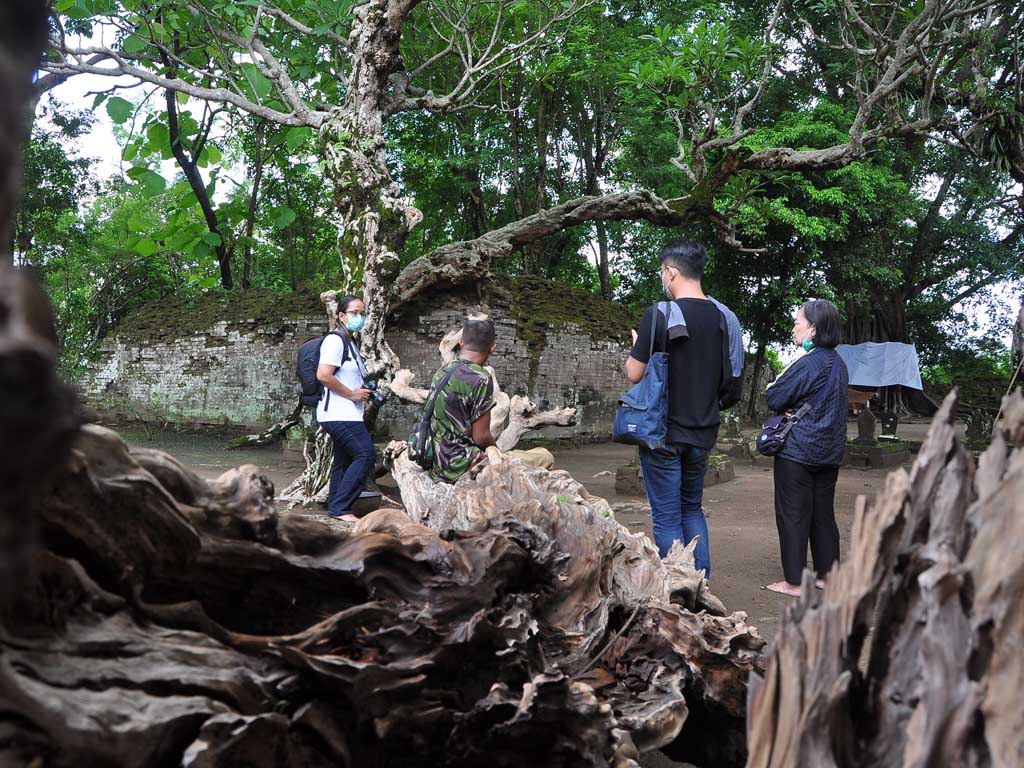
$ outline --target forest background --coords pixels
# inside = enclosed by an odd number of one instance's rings
[[[59,318],[65,373],[73,378],[123,316],[167,297],[197,298],[210,292],[359,289],[364,279],[359,258],[346,258],[337,166],[330,158],[331,137],[311,119],[297,119],[278,71],[314,112],[351,101],[354,65],[338,52],[368,4],[321,0],[172,3],[104,0],[57,0],[52,6],[55,45],[40,86],[26,157],[24,197],[12,236],[15,261],[41,273]],[[724,162],[715,151],[826,150],[849,141],[869,90],[882,74],[865,72],[866,48],[844,3],[810,0],[788,2],[517,2],[410,3],[398,52],[409,76],[427,80],[380,126],[382,163],[422,223],[408,228],[395,251],[401,267],[580,197],[645,189],[662,200],[693,199]],[[670,226],[650,216],[597,218],[520,244],[486,267],[493,274],[552,278],[639,308],[661,295],[656,256],[667,239],[687,235],[710,245],[706,290],[736,309],[759,369],[786,344],[793,305],[807,297],[831,298],[842,309],[846,342],[897,341],[916,344],[926,377],[936,384],[1010,375],[1009,334],[1024,286],[1024,195],[1018,3],[982,3],[992,24],[965,28],[959,61],[934,57],[935,68],[974,68],[942,94],[945,121],[906,131],[906,109],[930,86],[919,70],[885,99],[875,139],[843,162],[747,168],[712,186],[701,207]],[[892,14],[897,31],[929,11],[924,0]],[[281,67],[268,70],[254,39],[274,50]],[[483,53],[489,35],[506,54],[488,60]],[[451,55],[456,32],[467,34],[466,52]],[[88,149],[108,125],[114,141]],[[101,72],[108,51],[122,71]],[[465,97],[461,80],[479,64]],[[124,77],[128,65],[153,77]],[[231,98],[211,98],[226,81]],[[731,131],[742,111],[742,132]]]

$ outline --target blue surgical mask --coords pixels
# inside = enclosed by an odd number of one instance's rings
[[[356,333],[360,332],[363,328],[365,324],[365,316],[358,316],[356,317],[349,317],[346,321],[346,328],[349,332]]]

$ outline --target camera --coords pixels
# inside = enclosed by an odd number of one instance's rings
[[[390,392],[383,393],[378,390],[378,382],[375,380],[371,381],[365,381],[362,386],[371,392],[371,399],[374,404],[378,406],[382,405],[387,399],[390,394]]]

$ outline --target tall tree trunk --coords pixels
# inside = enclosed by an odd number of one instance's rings
[[[764,329],[760,329],[761,331],[757,340],[758,345],[753,366],[748,404],[747,407],[747,416],[754,421],[758,418],[757,409],[757,400],[761,373],[763,369],[766,359],[767,343],[764,334]]]
[[[261,120],[257,123],[254,142],[255,150],[255,158],[253,178],[253,185],[249,201],[244,231],[245,237],[243,264],[242,289],[247,291],[251,286],[251,281],[254,270],[252,242],[260,185],[262,177],[265,158],[262,149],[262,142],[265,129],[265,122]]]
[[[14,223],[18,206],[21,159],[20,152],[31,128],[31,111],[33,92],[33,76],[40,62],[46,39],[46,17],[48,6],[38,0],[5,0],[0,6],[0,102],[5,106],[0,112],[0,266],[13,264],[13,253],[9,246],[12,242]]]
[[[362,334],[362,350],[371,374],[389,374],[397,370],[398,359],[384,339],[384,327],[390,301],[390,290],[401,268],[399,255],[409,233],[422,216],[402,199],[386,165],[384,129],[390,76],[401,68],[399,46],[403,17],[416,2],[397,3],[386,0],[370,0],[354,9],[355,20],[350,38],[353,50],[352,71],[347,85],[345,102],[321,128],[328,174],[334,184],[334,202],[339,215],[338,249],[345,291],[356,291],[361,286],[367,309],[366,325]]]
[[[229,291],[233,287],[233,279],[230,262],[230,251],[227,245],[225,234],[221,229],[207,188],[198,168],[199,147],[194,147],[194,156],[190,158],[181,142],[176,96],[175,92],[169,88],[164,90],[168,116],[168,125],[171,148],[173,154],[198,201],[206,224],[209,230],[220,238],[220,243],[214,249],[217,256],[222,286]]]
[[[607,231],[604,222],[599,221],[596,226],[598,243],[598,269],[601,294],[606,300],[611,300],[612,296],[610,281],[609,257]]]

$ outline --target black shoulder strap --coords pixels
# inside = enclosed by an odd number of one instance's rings
[[[835,357],[832,363],[829,376],[824,386],[815,393],[813,397],[807,400],[798,410],[792,418],[796,422],[808,413],[813,409],[817,408],[832,389],[837,376],[839,359],[838,353],[835,353]]]
[[[342,340],[343,348],[342,355],[339,368],[344,365],[348,352],[348,341],[345,336],[339,330],[335,329],[329,331],[322,336],[320,343],[321,349],[324,342],[329,335],[336,335]],[[326,387],[322,387],[321,399],[324,399],[324,405],[325,411],[329,406],[331,391]]]
[[[661,306],[662,302],[656,302],[651,306],[652,315],[650,344],[648,360],[649,362],[655,348],[655,341],[659,324],[663,322],[663,339],[660,345],[661,351],[668,352],[668,312],[663,312]]]
[[[432,418],[437,397],[445,388],[451,377],[461,364],[461,360],[456,360],[441,379],[436,387],[432,387],[423,410],[416,432],[420,452],[425,452],[428,438],[432,428]]]
[[[343,366],[349,354],[349,349],[350,339],[338,329],[334,329],[325,334],[324,338],[329,335],[336,335],[342,340],[343,348],[340,365]]]
[[[811,398],[810,403],[812,408],[816,408],[824,399],[831,390],[836,379],[838,368],[839,356],[836,351],[831,367],[830,373],[825,385]]]
[[[462,362],[461,360],[456,360],[449,370],[444,375],[436,387],[432,389],[428,398],[424,411],[427,418],[433,413],[435,402],[441,391],[442,392],[452,376]]]

